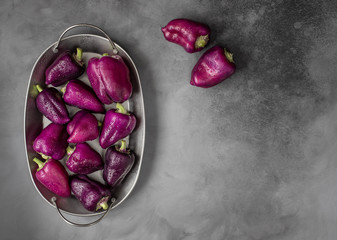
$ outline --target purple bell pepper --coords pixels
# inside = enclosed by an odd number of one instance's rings
[[[105,110],[102,104],[97,97],[92,89],[81,81],[76,79],[74,79],[69,81],[67,85],[63,88],[62,87],[61,91],[64,92],[63,98],[66,103],[70,105],[75,106],[79,108],[88,110],[94,112],[101,113],[105,113]]]
[[[120,147],[116,146],[113,147],[113,146],[108,149],[105,156],[105,163],[103,173],[103,177],[107,184],[111,186],[112,187],[114,187],[121,183],[131,169],[135,161],[135,157],[133,153],[128,149],[126,147],[125,141],[123,140],[121,141],[121,145]]]
[[[84,175],[79,175],[71,177],[70,183],[71,189],[75,196],[82,204],[87,210],[92,211],[96,211],[102,208],[104,210],[108,209],[108,202],[111,197],[111,192],[108,187],[98,182],[91,179]]]
[[[85,110],[81,110],[76,113],[73,118],[68,124],[67,127],[67,131],[69,135],[69,137],[67,141],[70,143],[80,143],[96,139],[99,135],[99,124],[100,124],[94,115],[90,113]]]
[[[107,112],[104,118],[100,136],[99,141],[101,147],[105,149],[113,144],[129,135],[134,129],[136,125],[136,117],[132,113],[128,113],[123,106],[119,103],[117,103],[116,106],[117,109],[112,109]]]
[[[56,123],[51,123],[46,127],[44,128],[34,141],[33,145],[33,149],[38,153],[41,154],[42,157],[46,159],[51,158],[58,160],[62,159],[66,152],[66,149],[68,145],[67,139],[68,135],[66,131],[66,127],[64,125],[54,124]]]
[[[88,174],[103,169],[103,164],[104,164],[100,154],[93,149],[86,143],[78,143],[75,148],[68,147],[67,150],[69,157],[66,163],[66,165],[71,172],[82,174]]]
[[[38,168],[35,174],[37,180],[49,190],[58,195],[62,197],[69,197],[71,193],[69,184],[68,175],[64,167],[60,162],[53,159],[48,159],[47,161],[43,162],[37,158],[34,158],[33,161],[38,164]]]
[[[102,103],[106,104],[110,104],[113,102],[123,102],[129,99],[132,93],[132,87],[129,70],[122,57],[118,55],[108,56],[104,53],[101,59],[95,58],[91,58],[88,63],[87,72],[88,78],[95,93]]]
[[[194,67],[192,71],[190,84],[198,87],[207,88],[211,87],[218,84],[223,81],[227,78],[234,74],[236,68],[234,62],[233,58],[233,54],[224,49],[219,46],[214,46],[205,52],[198,61]]]
[[[61,85],[70,80],[81,76],[85,69],[84,64],[82,60],[82,49],[77,48],[77,55],[73,54],[72,55],[70,51],[66,51],[58,56],[50,66],[46,69],[45,74],[45,85],[51,84],[55,87]]]
[[[162,31],[166,40],[177,44],[181,46],[189,53],[193,53],[202,50],[207,44],[209,40],[210,31],[209,27],[201,23],[186,19],[174,19],[168,23],[165,27],[161,28]]]
[[[54,123],[59,124],[64,124],[69,122],[70,120],[68,112],[60,94],[57,89],[53,88],[46,88],[43,90],[40,85],[36,85],[36,87],[39,92],[39,93],[36,98],[36,105],[39,111],[51,121]]]

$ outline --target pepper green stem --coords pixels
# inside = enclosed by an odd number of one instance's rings
[[[121,140],[120,142],[121,144],[120,146],[116,145],[115,144],[115,149],[120,152],[123,153],[130,154],[130,149],[128,149],[126,145],[126,141],[125,140]]]
[[[83,50],[80,48],[75,49],[77,50],[76,56],[76,60],[79,62],[81,62],[83,57]]]
[[[123,106],[122,104],[118,103],[116,105],[116,110],[117,108],[116,112],[119,113],[124,114],[128,114],[126,110]]]
[[[75,151],[76,147],[74,147],[68,146],[66,149],[67,154],[70,155]]]
[[[121,140],[121,145],[119,149],[121,151],[125,151],[127,147],[126,146],[126,141],[125,140]]]
[[[99,205],[101,206],[103,210],[106,210],[108,207],[108,203],[106,202],[104,202]]]
[[[39,153],[43,159],[47,160],[51,158],[51,157],[46,155],[42,153]]]
[[[64,86],[64,87],[59,90],[64,94],[66,91],[66,86]]]
[[[102,122],[100,121],[98,121],[98,127],[102,127]]]
[[[35,86],[38,91],[38,92],[42,92],[43,90],[43,88],[38,84],[36,85]]]
[[[67,84],[62,88],[59,90],[64,94],[65,94],[67,86],[69,82],[67,82]]]
[[[37,171],[41,170],[44,166],[46,162],[42,162],[42,161],[35,157],[33,160],[34,162],[38,164],[38,168]]]
[[[102,56],[109,56],[109,54],[107,53],[103,53]]]
[[[32,98],[36,98],[39,93],[39,91],[37,89],[36,85],[33,85],[30,89],[29,93]]]
[[[109,196],[106,196],[102,198],[101,199],[97,204],[96,207],[96,211],[102,208],[103,210],[107,210],[109,206],[108,204]]]
[[[197,49],[205,47],[209,40],[209,36],[208,34],[206,35],[202,35],[197,38],[195,44],[195,49]]]
[[[226,57],[229,62],[234,63],[233,57],[233,53],[229,52],[225,49],[224,48],[224,53]]]

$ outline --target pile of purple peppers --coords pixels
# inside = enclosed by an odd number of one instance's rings
[[[226,49],[219,46],[214,46],[205,52],[200,58],[192,70],[190,83],[191,85],[203,88],[208,88],[218,84],[234,74],[236,67],[233,58],[233,54],[226,50]],[[187,19],[174,19],[161,29],[164,35],[165,39],[181,46],[189,53],[192,53],[200,51],[207,45],[209,41],[210,31],[209,27],[201,23]]]
[[[51,123],[43,129],[34,141],[33,148],[44,160],[35,157],[33,161],[38,165],[35,174],[36,179],[50,191],[62,197],[70,197],[72,193],[88,211],[106,210],[112,197],[114,188],[118,186],[130,171],[135,161],[135,157],[131,150],[126,147],[126,143],[124,139],[132,133],[136,126],[137,121],[135,116],[124,108],[122,104],[132,96],[132,86],[129,70],[122,57],[116,55],[110,56],[104,53],[102,58],[93,58],[88,61],[88,66],[84,65],[82,49],[77,48],[77,52],[73,54],[69,51],[62,52],[49,66],[45,72],[45,89],[40,85],[35,85],[38,92],[36,99],[36,107]],[[93,149],[88,142],[97,139],[102,149],[107,149],[103,160],[100,153]],[[97,171],[101,171],[105,184],[93,180],[87,175]],[[86,71],[91,86],[77,79]],[[78,110],[74,115],[70,116],[67,105],[78,108]],[[116,103],[115,108],[106,111],[104,104],[111,104]],[[94,114],[104,114],[103,122],[98,121]],[[60,161],[67,155],[65,165]],[[64,85],[60,91],[55,88]]]

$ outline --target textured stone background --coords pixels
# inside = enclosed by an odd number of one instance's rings
[[[331,240],[337,237],[337,118],[337,5],[335,1],[268,1],[256,0],[222,1],[194,0],[82,1],[30,1],[1,1],[0,16],[0,86],[1,100],[0,137],[1,161],[0,173],[1,199],[0,210],[1,216],[0,229],[1,239],[153,239],[170,240],[177,239],[246,240],[250,239],[291,240]],[[25,158],[23,136],[23,118],[25,94],[30,72],[35,61],[42,51],[55,41],[66,27],[79,22],[91,23],[101,27],[118,43],[129,52],[139,69],[144,93],[147,121],[146,145],[142,173],[134,191],[126,201],[98,225],[86,229],[68,226],[37,193],[30,179]],[[159,28],[178,16],[206,22],[212,29],[211,46],[219,44],[231,50],[237,63],[237,72],[228,80],[210,89],[200,89],[189,85],[190,71],[202,53],[188,54],[180,47],[164,40]],[[84,220],[72,217],[79,222]]]

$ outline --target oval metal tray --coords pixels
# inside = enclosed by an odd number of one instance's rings
[[[113,193],[115,199],[108,210],[115,208],[125,200],[131,192],[137,181],[140,171],[143,155],[145,139],[145,115],[143,97],[140,79],[136,66],[129,55],[118,45],[112,42],[110,38],[103,32],[107,38],[92,34],[79,34],[70,36],[62,39],[65,32],[74,27],[93,27],[99,30],[96,26],[85,24],[79,24],[71,27],[64,31],[59,40],[50,46],[40,55],[33,68],[30,77],[26,97],[24,127],[24,133],[27,161],[32,181],[38,193],[52,206],[65,213],[78,216],[92,216],[102,214],[106,215],[107,211],[91,212],[87,211],[73,195],[68,198],[59,197],[48,190],[36,180],[35,173],[37,168],[36,164],[31,160],[35,157],[39,157],[32,147],[34,141],[44,127],[49,124],[49,120],[44,117],[37,109],[35,103],[35,98],[37,94],[35,87],[36,83],[44,86],[45,75],[44,74],[45,70],[59,54],[66,50],[75,51],[77,46],[83,48],[83,58],[86,63],[91,57],[100,55],[104,53],[111,55],[117,52],[124,59],[130,70],[130,76],[133,87],[133,92],[131,98],[123,104],[129,112],[133,112],[137,119],[137,124],[135,129],[131,135],[126,139],[129,145],[128,147],[133,151],[136,157],[136,161],[132,169],[125,179]],[[104,160],[105,150],[99,147],[98,139],[88,142],[93,148],[99,152]],[[102,171],[98,171],[88,175],[90,177],[103,183]],[[78,109],[67,105],[71,118]],[[90,86],[87,76],[84,72],[80,79]],[[101,122],[104,116],[103,114],[94,114]],[[105,105],[106,110],[114,108],[115,104]],[[60,161],[64,164],[66,160],[66,156]],[[73,174],[68,170],[69,175]]]

